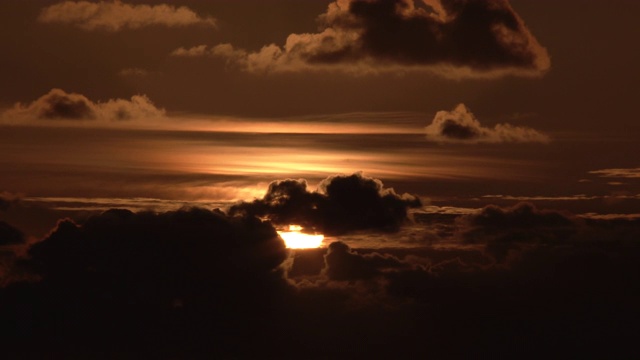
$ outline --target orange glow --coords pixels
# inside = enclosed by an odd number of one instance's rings
[[[287,248],[294,249],[302,249],[317,248],[321,246],[324,239],[324,235],[320,234],[310,234],[302,233],[302,227],[298,225],[289,225],[289,231],[278,231],[278,233],[284,241]]]

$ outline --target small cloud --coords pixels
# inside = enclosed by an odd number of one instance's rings
[[[118,72],[118,75],[125,77],[145,77],[150,75],[150,71],[140,68],[125,68]]]
[[[640,168],[612,168],[608,169],[604,169],[600,170],[589,171],[589,174],[593,174],[600,177],[609,178],[640,178]]]
[[[464,104],[460,104],[451,111],[441,111],[437,112],[431,124],[426,127],[427,138],[432,141],[439,142],[494,143],[503,143],[508,142],[529,143],[533,142],[546,143],[551,140],[548,136],[530,128],[513,126],[509,124],[498,124],[491,128],[483,127],[471,111]]]
[[[156,118],[165,116],[165,110],[156,107],[146,95],[133,95],[130,100],[120,99],[111,99],[105,102],[93,102],[85,96],[77,93],[68,93],[60,89],[54,89],[27,105],[19,103],[2,114],[4,118],[32,118],[45,120],[129,120],[143,118]]]
[[[540,76],[550,68],[550,59],[546,49],[540,45],[507,1],[436,0],[426,1],[422,4],[413,0],[339,0],[331,3],[326,12],[318,17],[321,27],[318,33],[289,34],[283,46],[269,44],[254,52],[237,49],[226,43],[223,48],[201,48],[188,54],[202,56],[206,55],[224,57],[248,72],[287,72],[323,70],[362,73],[418,71],[428,72],[449,78],[496,78],[508,75],[523,76]],[[177,50],[174,55],[188,53]]]
[[[60,23],[74,25],[85,30],[103,30],[115,32],[124,29],[135,29],[155,25],[160,25],[168,27],[182,27],[192,25],[215,27],[217,21],[211,17],[202,17],[187,7],[176,7],[168,4],[150,5],[133,5],[118,1],[109,2],[105,1],[98,2],[80,1],[67,1],[46,7],[40,13],[38,21],[45,23]]]

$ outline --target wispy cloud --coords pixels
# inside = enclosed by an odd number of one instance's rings
[[[339,0],[330,4],[326,12],[320,15],[321,30],[316,33],[290,34],[283,46],[269,44],[254,52],[236,48],[229,43],[210,47],[202,45],[188,49],[180,48],[172,53],[176,56],[208,56],[221,57],[249,72],[275,72],[325,70],[335,70],[353,73],[366,73],[386,71],[425,71],[451,78],[493,78],[507,75],[526,76],[540,76],[550,68],[550,58],[545,48],[541,46],[506,0],[487,2],[481,1],[433,0],[420,2],[412,0]]]
[[[640,167],[637,168],[613,168],[590,171],[589,170],[589,174],[596,175],[600,177],[611,178],[640,178]]]
[[[427,138],[432,141],[439,142],[493,143],[516,142],[524,143],[529,142],[547,143],[551,140],[548,136],[530,128],[513,126],[509,124],[498,124],[491,128],[484,127],[464,104],[460,104],[451,111],[441,111],[437,112],[431,124],[426,127]]]
[[[79,1],[67,1],[46,7],[41,11],[38,21],[45,23],[60,23],[74,25],[85,30],[96,30],[117,31],[125,29],[136,29],[149,26],[158,25],[169,27],[178,27],[192,25],[215,27],[216,23],[215,19],[211,17],[203,17],[186,7],[176,7],[168,4],[150,5],[133,5],[118,1],[109,2],[103,1],[99,2]]]

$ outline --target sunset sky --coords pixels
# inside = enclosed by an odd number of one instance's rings
[[[251,350],[237,350],[239,336],[272,356],[286,350],[269,331],[271,317],[283,320],[271,330],[295,336],[299,343],[322,348],[308,358],[357,358],[367,355],[371,344],[381,344],[384,356],[454,358],[488,353],[505,336],[504,352],[521,359],[530,345],[542,353],[559,344],[573,354],[598,350],[613,357],[635,351],[621,325],[638,318],[636,299],[640,226],[640,125],[635,104],[640,96],[639,1],[429,0],[241,0],[117,1],[3,0],[0,4],[0,201],[0,317],[11,336],[11,354],[19,357],[25,343],[43,341],[59,356],[97,357],[103,340],[81,336],[82,346],[68,345],[86,326],[99,328],[114,313],[117,319],[102,335],[123,346],[105,350],[104,357],[122,358],[137,353],[190,358],[200,354],[248,357]],[[286,250],[275,232],[293,224],[325,237],[319,250]],[[232,315],[245,300],[254,325],[240,325]],[[229,331],[215,347],[205,340],[223,328]],[[343,337],[352,332],[361,332],[354,349]],[[161,274],[150,274],[148,268],[169,262]],[[546,303],[560,295],[565,296],[555,309]],[[230,293],[223,298],[207,287]],[[166,348],[148,350],[160,341]],[[122,239],[132,246],[113,245]],[[470,322],[464,330],[454,324]]]

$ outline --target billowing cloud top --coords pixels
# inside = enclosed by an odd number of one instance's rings
[[[134,95],[131,100],[119,99],[112,99],[105,102],[94,102],[83,95],[75,93],[68,93],[60,89],[53,89],[49,92],[27,105],[20,103],[16,104],[12,109],[5,111],[4,117],[11,118],[15,117],[22,118],[76,120],[126,120],[142,118],[156,118],[165,116],[165,110],[156,107],[146,95]]]
[[[365,72],[413,70],[430,71],[450,78],[479,77],[495,77],[507,75],[534,76],[542,74],[550,68],[550,58],[545,48],[541,46],[506,0],[485,1],[481,0],[339,0],[330,4],[326,12],[318,17],[323,29],[317,33],[295,34],[289,35],[284,46],[269,45],[256,52],[249,52],[224,44],[209,48],[201,46],[190,49],[177,49],[172,55],[191,56],[206,55],[223,57],[249,71],[259,72],[270,71],[289,71],[329,69],[360,73]]]
[[[169,27],[196,25],[215,26],[215,19],[208,17],[201,17],[187,7],[176,7],[166,4],[152,5],[133,5],[124,3],[120,1],[107,2],[71,1],[66,1],[43,8],[38,20],[45,23],[59,23],[72,24],[86,30],[95,30],[100,29],[110,31],[117,31],[125,28],[134,29],[152,25],[161,25]]]
[[[249,203],[243,202],[232,207],[229,212],[234,215],[240,214],[267,217],[275,224],[298,224],[318,229],[326,234],[341,234],[352,231],[367,230],[395,231],[407,218],[408,209],[422,205],[417,197],[407,194],[400,195],[390,188],[385,188],[380,180],[367,177],[358,172],[349,176],[343,175],[331,176],[320,183],[316,192],[310,192],[304,179],[297,180],[289,179],[271,183],[264,197]]]
[[[426,127],[427,139],[438,142],[500,143],[507,142],[536,142],[545,143],[550,141],[549,137],[533,129],[525,127],[518,127],[507,124],[498,124],[493,128],[483,127],[470,110],[464,104],[460,104],[451,111],[441,111],[437,112],[431,124]]]

